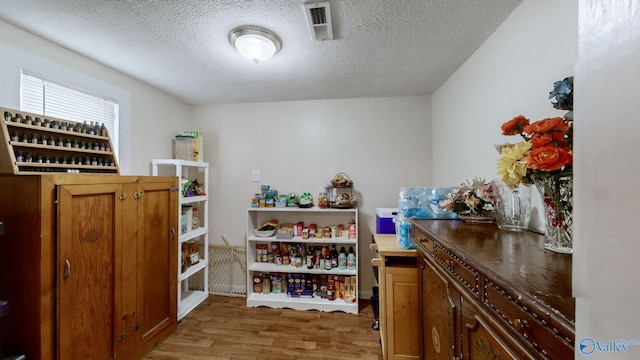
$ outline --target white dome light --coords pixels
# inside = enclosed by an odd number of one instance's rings
[[[274,33],[266,29],[254,26],[242,26],[232,30],[229,34],[229,39],[231,43],[238,51],[242,56],[256,63],[270,59],[273,55],[279,51],[282,45],[279,37]]]

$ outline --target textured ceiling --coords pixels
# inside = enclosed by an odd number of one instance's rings
[[[523,0],[330,0],[334,40],[313,41],[308,29],[302,0],[128,0],[0,0],[0,19],[149,84],[189,104],[212,104],[291,100],[420,95],[431,94],[479,47]],[[269,61],[255,64],[243,58],[233,49],[228,40],[228,32],[239,25],[257,25],[273,30],[281,37],[283,44],[281,51]]]

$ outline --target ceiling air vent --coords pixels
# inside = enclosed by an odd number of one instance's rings
[[[323,1],[321,2],[317,2],[305,3],[304,6],[308,25],[311,35],[312,41],[323,40],[333,40],[333,34],[329,1]]]

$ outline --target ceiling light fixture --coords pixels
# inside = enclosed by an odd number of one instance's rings
[[[229,41],[238,51],[241,55],[257,64],[259,62],[268,60],[281,49],[282,43],[278,35],[271,31],[257,26],[240,26],[230,31],[229,36]]]

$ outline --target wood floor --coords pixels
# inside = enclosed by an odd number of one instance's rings
[[[178,330],[144,359],[164,360],[175,359],[185,360],[264,359],[284,360],[291,359],[383,359],[379,339],[379,331],[373,330],[371,326],[374,321],[373,311],[369,303],[361,300],[360,313],[356,315],[339,312],[300,311],[287,309],[247,308],[245,304],[245,298],[239,297],[212,296],[185,317],[178,325]]]

